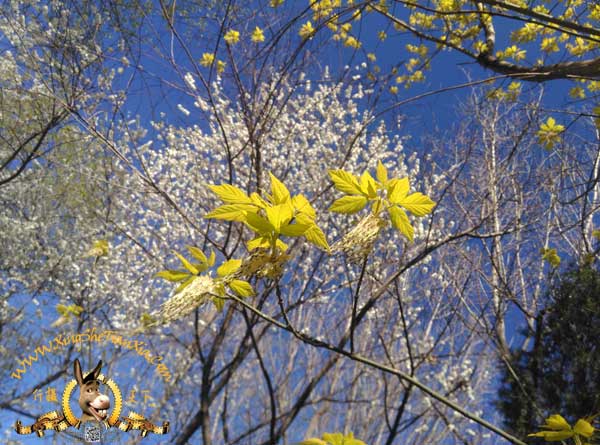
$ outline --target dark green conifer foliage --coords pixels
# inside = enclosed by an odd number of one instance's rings
[[[520,438],[537,430],[547,416],[559,413],[570,422],[600,412],[600,274],[595,266],[587,264],[567,273],[549,289],[547,309],[538,316],[533,347],[526,351],[515,352],[509,362],[518,378],[518,382],[504,364],[503,373],[497,406],[504,417],[505,426]]]

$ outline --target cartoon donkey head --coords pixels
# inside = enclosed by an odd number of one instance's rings
[[[74,376],[80,388],[79,405],[83,413],[81,420],[82,422],[95,420],[102,421],[106,419],[110,402],[108,396],[100,393],[98,377],[102,366],[102,361],[99,361],[96,367],[90,373],[83,377],[79,360],[75,358],[74,365]]]

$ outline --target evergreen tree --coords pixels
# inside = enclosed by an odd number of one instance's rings
[[[506,365],[503,371],[498,406],[504,417],[506,427],[518,436],[524,437],[538,428],[549,415],[559,413],[570,421],[597,413],[600,409],[600,356],[598,352],[598,342],[600,338],[600,272],[593,266],[588,264],[569,272],[552,286],[548,294],[549,303],[545,311],[538,315],[534,344],[531,350],[515,353],[509,361],[514,374]]]

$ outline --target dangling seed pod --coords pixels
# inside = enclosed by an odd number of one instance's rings
[[[191,313],[197,308],[211,299],[217,292],[215,280],[208,276],[197,276],[191,283],[178,293],[174,295],[161,305],[160,309],[154,317],[164,324],[182,318]]]
[[[238,276],[245,279],[249,279],[254,276],[261,278],[266,277],[272,279],[278,279],[282,274],[285,263],[290,259],[290,255],[277,249],[274,254],[270,249],[257,249],[248,257],[244,258],[241,268],[237,273]]]
[[[383,219],[372,214],[370,214],[363,219],[339,241],[332,246],[332,252],[343,252],[348,258],[351,263],[358,263],[364,260],[370,253],[381,229],[386,226],[387,222]]]

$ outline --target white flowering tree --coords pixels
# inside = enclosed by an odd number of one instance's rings
[[[11,103],[24,104],[16,118],[3,112],[2,199],[7,211],[1,215],[2,373],[7,381],[22,348],[62,329],[107,328],[142,337],[170,368],[173,378],[156,397],[155,414],[171,421],[173,443],[276,443],[321,437],[328,432],[354,433],[366,443],[499,442],[498,434],[517,444],[519,440],[492,426],[499,422],[488,399],[495,393],[495,363],[511,354],[512,326],[532,327],[543,304],[543,279],[564,259],[596,254],[593,213],[597,206],[597,142],[584,127],[577,141],[562,140],[555,121],[540,129],[539,102],[522,103],[508,93],[476,92],[460,115],[463,123],[449,134],[413,142],[394,121],[397,104],[369,75],[369,65],[316,67],[301,57],[309,51],[330,55],[306,23],[289,33],[284,20],[269,27],[249,21],[249,11],[233,3],[215,5],[198,30],[187,9],[172,3],[144,9],[154,41],[141,32],[116,45],[106,58],[108,39],[98,38],[91,52],[87,34],[71,36],[94,55],[82,65],[98,68],[98,77],[82,75],[74,104],[65,100],[63,91],[47,88],[54,59],[25,66],[35,44],[24,38],[41,38],[61,3],[51,10],[40,7],[40,28],[14,28],[13,22],[27,24],[31,16],[17,6],[3,17],[1,35],[8,41],[2,80]],[[30,394],[47,383],[44,376],[27,387],[12,381],[0,402],[1,409],[34,415]],[[137,76],[146,81],[160,79],[164,95],[136,100]],[[67,357],[54,358],[47,368],[66,370],[75,355],[92,353],[71,348]],[[133,369],[113,369],[111,375],[139,384]],[[138,41],[142,52],[132,67],[126,59]],[[78,29],[63,11],[64,26],[48,26],[50,30]],[[149,112],[136,112],[135,100],[157,106]],[[157,378],[150,367],[134,368],[146,379]],[[100,13],[95,30],[113,19]],[[44,134],[56,108],[60,120]],[[109,357],[116,364],[126,351]],[[527,348],[527,335],[517,347]],[[207,37],[200,47],[197,34]]]

